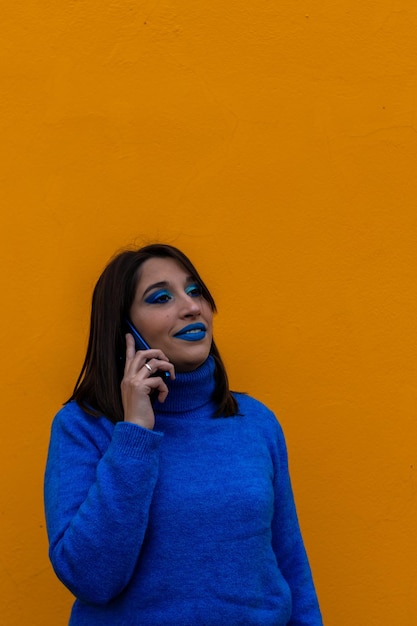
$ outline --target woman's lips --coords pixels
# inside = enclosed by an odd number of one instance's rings
[[[174,337],[182,340],[191,341],[199,341],[205,338],[206,334],[206,328],[204,324],[200,323],[195,323],[186,326],[176,333]]]

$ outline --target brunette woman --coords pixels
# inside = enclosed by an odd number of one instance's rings
[[[214,300],[192,263],[182,252],[171,246],[157,244],[118,254],[103,271],[94,290],[89,341],[85,360],[73,393],[53,422],[45,482],[45,501],[51,560],[57,575],[76,597],[69,623],[74,626],[285,626],[321,626],[322,621],[310,569],[299,528],[288,469],[286,447],[281,427],[272,412],[254,398],[230,392],[225,368],[213,338]]]

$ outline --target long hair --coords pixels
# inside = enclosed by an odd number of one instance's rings
[[[134,299],[140,268],[145,261],[156,257],[173,259],[180,263],[200,287],[202,295],[209,304],[213,312],[216,312],[216,306],[213,298],[194,266],[185,254],[175,247],[164,244],[152,244],[136,250],[127,250],[116,255],[108,264],[99,278],[94,289],[92,301],[89,337],[85,359],[72,394],[66,403],[74,400],[85,410],[94,416],[103,415],[113,422],[123,421],[123,409],[120,386],[123,376],[125,349],[126,351],[124,321],[128,315]],[[215,388],[213,399],[217,407],[215,417],[221,416],[226,417],[236,415],[238,411],[237,403],[229,388],[227,373],[219,352],[213,339],[210,352],[215,362]]]

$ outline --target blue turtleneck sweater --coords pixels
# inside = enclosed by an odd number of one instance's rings
[[[264,405],[245,395],[237,395],[240,415],[227,418],[213,418],[214,363],[211,358],[193,373],[180,374],[170,384],[170,392],[165,403],[155,405],[156,421],[154,431],[126,422],[114,424],[104,417],[96,418],[86,414],[75,402],[64,406],[54,419],[45,478],[45,501],[51,560],[57,575],[76,597],[70,621],[72,626],[320,626],[322,622],[308,562],[299,529],[289,477],[284,437],[276,418]]]

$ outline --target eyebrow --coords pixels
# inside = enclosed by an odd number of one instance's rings
[[[169,281],[159,281],[148,286],[144,291],[141,297],[145,297],[147,293],[151,291],[156,288],[168,288],[170,285]],[[194,277],[190,275],[186,277],[186,284],[188,284],[195,281]]]
[[[149,292],[154,289],[157,288],[165,287],[169,286],[169,283],[166,281],[159,281],[161,282],[154,283],[150,285],[144,290],[143,295],[144,296]]]

